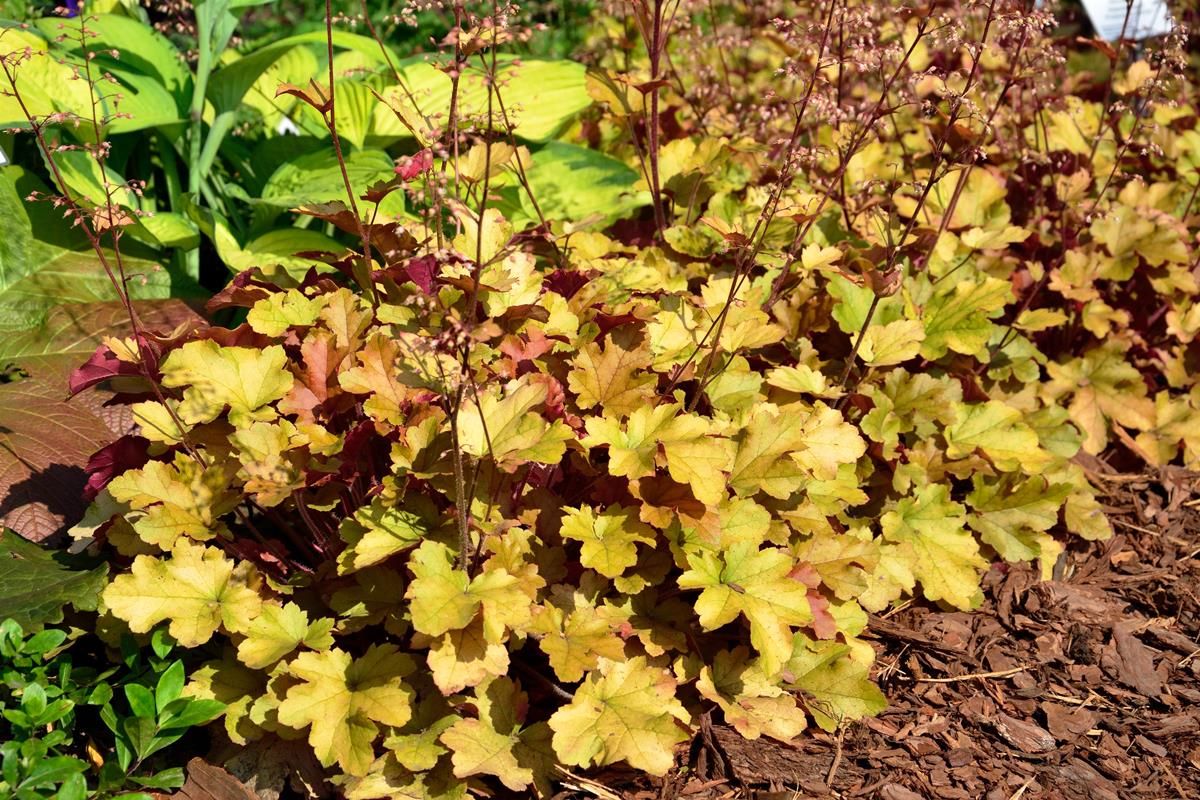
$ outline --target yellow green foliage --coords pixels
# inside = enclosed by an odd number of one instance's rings
[[[868,615],[914,599],[968,612],[983,602],[982,575],[999,560],[1034,562],[1048,576],[1072,538],[1101,539],[1111,534],[1088,476],[1098,454],[1157,465],[1200,465],[1200,392],[1194,379],[1200,330],[1193,187],[1151,150],[1129,153],[1133,112],[1073,96],[1038,116],[995,98],[1034,69],[991,53],[975,82],[931,63],[965,63],[969,52],[925,37],[900,72],[888,116],[864,125],[838,115],[805,121],[797,175],[777,151],[793,120],[770,118],[755,138],[729,112],[698,89],[696,75],[652,83],[641,60],[619,75],[609,54],[586,80],[594,106],[582,131],[628,170],[643,161],[648,90],[673,112],[657,171],[618,197],[626,222],[542,219],[528,190],[541,152],[467,126],[461,167],[445,162],[448,198],[422,218],[382,215],[362,222],[337,203],[305,211],[347,232],[338,267],[299,278],[264,267],[246,273],[255,291],[226,298],[249,314],[246,328],[202,330],[162,343],[160,399],[136,398],[146,459],[108,481],[82,534],[106,537],[122,554],[103,601],[136,634],[164,622],[184,646],[227,645],[191,689],[227,701],[230,737],[304,739],[349,798],[444,797],[510,792],[547,796],[559,771],[623,763],[656,775],[670,770],[705,714],[717,714],[744,736],[793,740],[811,725],[830,731],[884,707],[873,677]],[[792,33],[755,42],[731,95],[796,91],[796,69],[831,94],[837,80],[789,44]],[[1166,129],[1154,134],[1194,156],[1199,122],[1191,105]],[[916,36],[917,18],[879,21],[889,47]],[[875,98],[879,72],[853,69],[853,98]],[[961,92],[973,114],[948,125]],[[1140,159],[1144,181],[1112,169]],[[661,224],[645,203],[664,192]],[[716,53],[702,42],[680,64]],[[1138,79],[1121,92],[1148,92],[1154,81]]]

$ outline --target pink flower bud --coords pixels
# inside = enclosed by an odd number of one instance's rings
[[[431,150],[427,148],[410,157],[402,157],[396,161],[395,172],[403,181],[410,181],[420,174],[429,170],[434,162]]]

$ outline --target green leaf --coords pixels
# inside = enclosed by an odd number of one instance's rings
[[[161,367],[163,385],[170,388],[184,388],[183,399],[178,408],[178,414],[185,423],[194,424],[212,421],[228,408],[229,418],[235,425],[275,418],[276,412],[269,404],[283,397],[292,386],[293,376],[285,369],[286,357],[282,346],[274,345],[259,349],[243,347],[223,347],[211,340],[191,341],[168,355]]]
[[[106,584],[107,564],[101,564],[88,570],[74,567],[62,556],[23,539],[11,530],[4,530],[0,537],[0,619],[12,619],[27,630],[36,629],[46,623],[62,621],[64,608],[68,603],[81,610],[94,610],[100,593]]]
[[[870,680],[868,666],[856,660],[848,646],[829,642],[815,642],[799,633],[795,639],[793,654],[787,665],[791,684],[806,695],[806,704],[818,725],[825,730],[833,731],[846,722],[877,714],[887,706],[886,698]]]
[[[1049,362],[1046,368],[1051,380],[1044,384],[1041,390],[1044,397],[1053,400],[1069,395],[1072,399],[1068,407],[1071,420],[1085,436],[1083,447],[1086,452],[1097,455],[1107,446],[1110,421],[1141,430],[1153,429],[1156,416],[1154,403],[1147,395],[1146,383],[1138,370],[1127,357],[1128,344],[1117,338],[1113,338],[1086,352],[1083,356],[1064,363]]]
[[[869,327],[863,337],[859,353],[864,362],[873,367],[889,366],[902,363],[915,357],[925,336],[925,331],[920,321],[912,320],[897,320],[885,325],[873,325]]]
[[[558,141],[547,144],[532,154],[532,161],[525,171],[528,183],[539,208],[548,220],[575,221],[589,221],[600,228],[650,203],[649,193],[634,189],[640,175],[622,162],[596,150]],[[524,189],[519,189],[520,207],[525,220],[534,221],[538,219],[532,202]],[[521,215],[512,214],[513,222],[522,221]]]
[[[1064,520],[1069,530],[1090,541],[1106,540],[1112,536],[1113,530],[1103,507],[1091,491],[1076,491],[1067,498],[1064,511]]]
[[[245,96],[261,75],[280,59],[298,47],[306,45],[324,45],[326,40],[325,31],[300,34],[282,39],[223,65],[211,75],[207,95],[218,113],[235,111],[243,101]],[[335,47],[350,50],[372,60],[383,61],[383,51],[396,64],[399,60],[396,53],[389,48],[381,51],[381,45],[372,38],[335,29],[332,33],[332,40]]]
[[[261,75],[298,45],[296,41],[285,39],[252,52],[224,65],[210,76],[207,92],[207,96],[217,113],[234,112],[241,104],[245,96]]]
[[[520,578],[501,568],[490,569],[470,578],[465,571],[453,567],[453,555],[447,546],[427,539],[411,556],[410,567],[415,577],[407,590],[413,627],[419,632],[432,636],[440,636],[448,632],[466,628],[478,614],[482,614],[486,642],[497,643],[501,641],[507,628],[527,624],[530,619],[530,597]]]
[[[129,209],[139,209],[141,205],[135,193],[125,186],[126,180],[108,166],[102,169],[99,161],[90,153],[84,150],[67,150],[54,155],[54,164],[62,178],[70,195],[85,206],[97,207],[105,205],[110,199],[117,206]]]
[[[996,315],[1011,299],[1012,291],[1009,282],[986,276],[980,281],[961,281],[951,291],[937,295],[927,305],[924,312],[925,337],[920,348],[920,354],[927,359],[938,359],[949,350],[966,355],[981,356],[991,335],[992,325],[989,318]]]
[[[805,714],[798,708],[795,696],[764,675],[750,657],[745,647],[738,647],[731,651],[723,649],[717,653],[712,665],[704,667],[697,682],[697,688],[704,697],[716,703],[721,709],[726,722],[748,739],[757,739],[764,734],[783,741],[790,741],[806,727]]]
[[[534,461],[553,464],[559,461],[572,434],[560,419],[550,424],[536,410],[546,402],[547,385],[522,378],[509,384],[501,398],[500,391],[491,387],[479,393],[478,403],[473,396],[458,411],[459,441],[464,452],[477,457],[488,457],[501,465]]]
[[[571,702],[554,713],[549,721],[553,734],[553,749],[565,763],[582,767],[609,765],[624,760],[632,767],[657,775],[665,774],[674,763],[673,746],[689,737],[682,724],[691,717],[675,697],[676,682],[670,673],[647,663],[645,657],[639,656],[625,661],[602,659],[598,670],[591,672],[577,690]]]
[[[125,684],[124,693],[132,711],[136,717],[153,720],[157,717],[154,695],[148,688],[136,683]]]
[[[636,509],[614,506],[597,514],[591,507],[566,509],[560,534],[565,538],[582,542],[580,560],[584,566],[595,570],[606,577],[615,578],[637,562],[637,543],[653,544],[655,540],[653,529],[636,519]]]
[[[545,723],[537,723],[523,730],[525,710],[529,708],[529,697],[511,680],[502,676],[476,689],[474,703],[478,711],[478,719],[459,719],[440,736],[440,741],[451,750],[455,776],[462,778],[483,774],[496,776],[509,790],[516,792],[526,788],[535,780],[535,768],[542,772],[547,760],[538,750],[537,746],[547,733]]]
[[[185,674],[182,661],[176,660],[161,674],[155,689],[154,704],[159,713],[180,696],[184,684]]]
[[[734,543],[720,554],[709,552],[688,555],[689,568],[677,580],[681,589],[702,589],[695,606],[699,621],[704,630],[713,630],[734,621],[740,613],[749,621],[751,642],[760,655],[763,671],[771,677],[780,670],[791,652],[794,627],[808,624],[812,619],[806,586],[791,575],[796,562],[786,551],[771,547],[760,549],[754,541]]]
[[[26,714],[35,719],[40,716],[46,710],[47,702],[45,690],[39,683],[29,683],[23,690],[21,698],[21,710]]]
[[[337,201],[348,202],[340,165],[334,153],[326,148],[316,152],[289,160],[280,166],[269,178],[262,192],[261,202],[279,208],[291,208]],[[346,170],[352,187],[359,193],[376,182],[389,180],[395,177],[393,160],[381,150],[360,150],[345,154]],[[403,193],[394,192],[382,203],[381,210],[388,213],[403,213]],[[360,203],[360,209],[373,208],[373,204]]]
[[[159,211],[149,215],[138,217],[136,226],[130,229],[130,234],[150,245],[162,248],[178,248],[186,250],[197,247],[200,242],[200,236],[196,225],[189,219],[181,214],[171,212]]]
[[[196,647],[208,641],[220,626],[228,630],[242,630],[259,612],[263,603],[255,588],[259,578],[252,563],[244,560],[236,565],[218,549],[194,544],[180,537],[169,557],[160,559],[147,555],[137,556],[129,573],[118,576],[104,591],[104,601],[110,612],[127,623],[135,633],[146,633],[163,620],[170,620],[170,632],[184,647]]]
[[[176,100],[181,111],[190,99],[192,77],[179,52],[165,36],[149,26],[130,17],[118,14],[97,14],[87,19],[87,49],[110,59],[109,51],[116,49],[119,53],[117,61],[125,68],[156,79]],[[49,38],[59,37],[62,20],[57,17],[47,17],[36,21],[36,27]],[[83,52],[77,37],[68,36],[56,44],[77,57]]]
[[[398,727],[403,726],[412,716],[413,691],[401,681],[414,667],[411,659],[400,653],[395,645],[371,645],[358,660],[337,648],[322,653],[308,652],[300,654],[289,666],[287,671],[300,681],[290,689],[278,709],[279,723],[296,729],[310,728],[309,741],[322,764],[329,767],[335,763],[349,775],[366,775],[375,757],[373,743],[379,732],[378,723]]]
[[[51,45],[46,38],[33,31],[4,26],[4,48],[7,53],[19,52],[25,48],[36,55],[15,69],[15,81],[21,96],[20,103],[10,90],[0,96],[0,129],[16,128],[28,129],[30,125],[27,113],[35,118],[56,113],[80,114],[81,119],[91,119],[92,94],[86,83],[78,79],[73,66],[48,55]],[[96,132],[86,123],[79,128],[79,135],[86,140],[94,140]]]
[[[772,406],[763,404],[756,408],[749,424],[739,435],[738,445],[729,480],[730,487],[739,495],[752,496],[760,491],[778,499],[785,499],[802,486],[805,479],[805,471],[797,462],[786,456],[802,446],[801,425],[803,413],[784,413]]]
[[[291,327],[309,327],[315,323],[325,303],[325,297],[308,298],[298,289],[291,289],[286,291],[275,293],[256,302],[247,315],[247,321],[256,332],[272,337],[279,337]]]
[[[831,314],[841,330],[849,336],[856,337],[866,322],[868,311],[875,298],[873,291],[866,285],[859,285],[840,275],[830,276],[828,287],[830,294],[838,300]],[[873,326],[884,326],[898,319],[903,311],[899,296],[880,298],[871,320]]]
[[[183,768],[178,767],[161,770],[151,776],[131,776],[138,785],[148,788],[162,790],[182,787],[185,781]]]
[[[36,117],[58,112],[76,115],[83,121],[91,121],[94,112],[101,123],[100,139],[110,133],[122,133],[170,125],[181,120],[185,94],[181,79],[186,79],[186,71],[181,76],[182,62],[166,76],[159,71],[173,55],[172,48],[145,27],[112,21],[115,17],[107,16],[100,22],[98,43],[91,35],[93,17],[89,15],[86,40],[95,79],[92,86],[77,76],[85,57],[79,44],[84,17],[69,19],[46,18],[41,27],[50,28],[43,39],[30,31],[21,36],[5,35],[5,52],[14,52],[23,44],[37,50],[50,50],[50,56],[34,58],[15,68],[17,86],[28,112]],[[5,97],[0,103],[0,127],[29,127],[25,112],[12,98]],[[110,55],[115,47],[145,54],[128,62]],[[90,122],[83,122],[74,135],[86,140],[98,137]],[[104,73],[114,76],[112,81],[98,79]]]
[[[582,64],[563,60],[522,59],[518,67],[511,57],[500,56],[497,80],[501,83],[508,122],[514,126],[516,135],[528,140],[543,141],[558,135],[565,125],[593,102],[587,90],[586,69]],[[451,82],[446,74],[432,65],[425,56],[417,56],[400,64],[401,76],[418,105],[412,107],[407,95],[400,87],[391,87],[383,93],[388,102],[378,105],[374,113],[372,134],[384,137],[407,137],[413,135],[399,120],[393,108],[409,108],[413,118],[443,116],[449,105]],[[459,89],[460,111],[466,115],[487,117],[487,90],[479,73],[473,70],[464,72]],[[505,126],[497,104],[493,104],[495,129],[503,130]]]
[[[66,304],[114,301],[120,299],[94,252],[77,253],[47,244],[35,238],[30,221],[15,185],[5,172],[0,171],[0,349],[7,353],[14,350],[6,340],[10,333],[44,325],[52,307]],[[127,284],[133,299],[167,298],[171,292],[171,279],[167,272],[150,262],[126,257],[122,262],[127,275],[136,277]],[[107,253],[108,264],[115,272],[117,263],[113,253]]]
[[[981,535],[982,540],[1008,561],[1028,561],[1052,553],[1056,556],[1061,549],[1045,532],[1058,522],[1060,509],[1072,488],[1064,483],[1048,484],[1045,478],[1034,476],[1020,483],[1012,479],[989,483],[981,474],[973,477],[974,488],[966,502],[975,511],[969,516],[968,524]]]
[[[24,788],[30,790],[42,788],[48,788],[67,780],[73,775],[84,772],[88,767],[87,763],[79,759],[69,756],[59,756],[45,759],[35,765],[24,777],[20,785]],[[35,794],[29,796],[40,796]]]
[[[903,498],[893,509],[882,516],[881,524],[884,536],[891,541],[909,543],[916,552],[917,557],[912,569],[926,597],[931,600],[942,600],[963,611],[978,607],[983,600],[980,585],[980,571],[987,567],[987,562],[979,553],[979,545],[965,527],[966,517],[963,506],[950,500],[948,487],[942,483],[925,486],[915,497]]]
[[[325,649],[332,645],[331,630],[332,620],[326,619],[309,622],[308,613],[292,602],[283,605],[273,602],[264,603],[261,611],[242,632],[247,636],[238,646],[238,659],[253,669],[265,669],[291,653],[302,644],[314,649]]]
[[[204,724],[214,719],[226,710],[226,704],[216,700],[185,697],[174,701],[163,710],[159,719],[159,725],[165,735],[181,735],[189,728]]]
[[[1041,449],[1036,432],[1022,421],[1023,415],[1017,410],[998,400],[975,404],[957,404],[958,420],[945,429],[948,458],[963,458],[978,448],[984,452],[999,469],[1010,472],[1020,470],[1033,473],[1041,472],[1051,461],[1051,454]]]
[[[339,534],[348,545],[338,559],[339,572],[345,574],[357,571],[381,562],[395,554],[418,544],[430,531],[429,513],[420,513],[415,509],[390,506],[377,499],[370,504],[359,509],[352,518],[344,519],[339,529]],[[423,507],[420,511],[433,511]]]

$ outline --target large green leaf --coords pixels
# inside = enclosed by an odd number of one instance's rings
[[[532,162],[526,171],[528,183],[542,213],[548,220],[580,221],[589,220],[601,224],[607,224],[650,202],[649,193],[633,189],[640,175],[627,165],[600,152],[568,143],[554,141],[532,154]],[[536,219],[536,212],[525,189],[512,185],[517,181],[509,179],[510,197],[519,197],[520,209],[503,209],[516,221]]]
[[[54,154],[54,164],[71,196],[83,204],[85,200],[96,206],[105,205],[110,198],[113,203],[128,209],[137,210],[141,205],[137,195],[127,187],[125,179],[110,167],[102,168],[96,158],[86,150],[68,150]]]
[[[82,73],[84,62],[81,56],[71,54],[69,42],[46,41],[31,30],[16,31],[10,28],[5,30],[4,44],[0,52],[9,53],[26,46],[34,56],[15,66],[15,80],[25,106],[29,113],[37,117],[58,113],[73,115],[82,122],[78,128],[66,126],[78,139],[94,139],[93,112],[105,135],[165,126],[181,121],[180,102],[164,84],[158,74],[144,74],[111,56],[110,49],[97,49],[91,62],[92,84],[78,78],[76,73]],[[0,98],[0,128],[28,127],[29,123],[21,104],[7,93]],[[79,36],[68,32],[57,36]],[[104,74],[111,75],[111,80],[103,79]],[[64,25],[76,25],[68,20]]]
[[[25,631],[34,630],[47,623],[57,623],[63,619],[63,609],[68,603],[81,610],[94,610],[100,593],[106,584],[107,565],[103,564],[90,568],[80,568],[72,565],[64,556],[52,552],[22,538],[11,530],[3,530],[0,534],[0,619],[14,619]]]
[[[376,40],[368,36],[335,30],[332,39],[335,48],[356,52],[382,67],[386,64],[380,45]],[[282,40],[276,44],[282,46],[290,46],[300,44],[318,44],[323,50],[326,42],[326,31],[320,30],[298,34]],[[394,64],[400,63],[400,58],[393,49],[387,47],[387,58]]]
[[[146,24],[129,17],[113,14],[100,14],[88,18],[86,27],[89,32],[87,40],[88,49],[100,55],[115,50],[119,53],[119,64],[125,69],[153,78],[175,98],[179,108],[184,109],[190,97],[192,77],[181,55],[166,37]],[[54,39],[63,33],[62,26],[77,24],[55,17],[48,17],[36,21],[35,25],[47,38]],[[77,37],[67,37],[57,45],[76,56],[83,51]]]
[[[41,325],[51,307],[59,304],[100,302],[117,300],[117,293],[95,254],[70,251],[37,240],[33,235],[29,221],[14,185],[5,175],[0,174],[0,334]],[[169,274],[151,262],[125,257],[122,262],[130,295],[136,299],[159,299],[171,296],[171,279]],[[118,266],[114,255],[106,256],[114,270]]]
[[[294,49],[307,45],[325,45],[326,35],[323,31],[301,34],[286,38],[261,48],[231,62],[217,70],[210,79],[207,96],[218,112],[232,111],[241,103],[250,89],[266,71]],[[351,51],[378,62],[384,60],[379,44],[371,38],[342,31],[333,31],[333,43],[335,47]],[[388,54],[394,64],[399,60],[389,48]],[[314,71],[306,77],[321,79]]]
[[[339,164],[333,151],[321,150],[284,163],[269,179],[262,193],[262,201],[276,207],[289,208],[335,201],[346,202],[347,196]],[[394,175],[393,161],[385,152],[376,150],[364,150],[346,154],[346,169],[352,186],[359,195],[374,183],[391,179]],[[394,191],[383,203],[383,212],[398,213],[403,210],[403,195]]]
[[[522,60],[519,66],[504,58],[498,70],[503,102],[509,123],[514,125],[516,134],[528,140],[543,141],[558,135],[573,118],[593,103],[586,87],[586,68],[581,64],[565,60]],[[445,115],[451,92],[450,78],[422,57],[406,60],[400,70],[407,91],[398,85],[383,91],[383,96],[394,106],[411,106],[411,100],[416,100],[416,111],[436,121]],[[459,92],[459,108],[463,116],[486,116],[488,107],[487,88],[478,69],[464,73]],[[386,102],[375,107],[372,134],[384,138],[408,138],[411,134]],[[498,103],[493,103],[495,127],[502,130],[502,119]]]
[[[114,117],[106,126],[108,132],[116,134],[168,126],[182,121],[183,115],[171,93],[159,83],[156,77],[142,75],[136,72],[120,68],[119,62],[100,63],[117,81],[119,85],[101,84],[97,92],[103,113]]]
[[[262,48],[235,60],[215,72],[210,79],[207,96],[218,113],[234,111],[241,103],[246,94],[259,78],[278,61],[297,45],[285,41]]]
[[[324,122],[314,113],[302,117],[301,108],[310,108],[294,96],[276,94],[282,84],[304,85],[320,71],[320,63],[314,47],[293,47],[277,59],[259,76],[245,93],[242,99],[243,104],[258,111],[262,116],[265,127],[275,132],[286,118],[296,125],[303,135],[325,138],[328,134]],[[265,141],[295,143],[296,136],[272,137]],[[339,95],[338,121],[340,126],[342,112]],[[296,155],[300,152],[293,151],[290,155]]]
[[[49,56],[49,43],[33,31],[0,25],[4,35],[0,53],[7,54],[25,49],[32,56],[13,68],[21,102],[8,90],[6,80],[5,91],[0,94],[0,128],[28,128],[29,123],[22,105],[34,116],[43,116],[58,112],[83,110],[90,105],[90,93],[86,84],[75,78],[73,69]]]
[[[87,81],[74,77],[83,67],[83,60],[51,46],[47,55],[24,62],[16,70],[17,86],[30,113],[39,116],[56,113],[73,114],[83,123],[79,128],[67,127],[80,139],[92,139],[92,97],[96,100],[95,118],[105,133],[124,133],[169,125],[181,120],[179,103],[157,76],[148,76],[130,68],[103,50],[91,60],[92,80],[91,90]],[[28,121],[17,103],[10,102],[0,105],[0,125],[7,127],[28,127]],[[112,75],[112,80],[103,79],[104,74]]]

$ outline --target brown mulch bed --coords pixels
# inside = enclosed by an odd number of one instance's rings
[[[1097,461],[1097,482],[1108,489],[1107,507],[1117,536],[1106,542],[1073,546],[1059,563],[1055,580],[1042,583],[1032,567],[998,565],[985,578],[986,603],[980,611],[966,615],[916,603],[872,621],[878,655],[876,676],[892,704],[879,717],[849,726],[838,736],[809,731],[790,746],[765,739],[750,743],[715,724],[693,743],[687,765],[653,785],[616,770],[579,782],[559,797],[797,800],[820,797],[913,800],[922,798],[1091,800],[1200,798],[1200,497],[1198,476],[1170,469],[1153,476],[1106,475]]]

